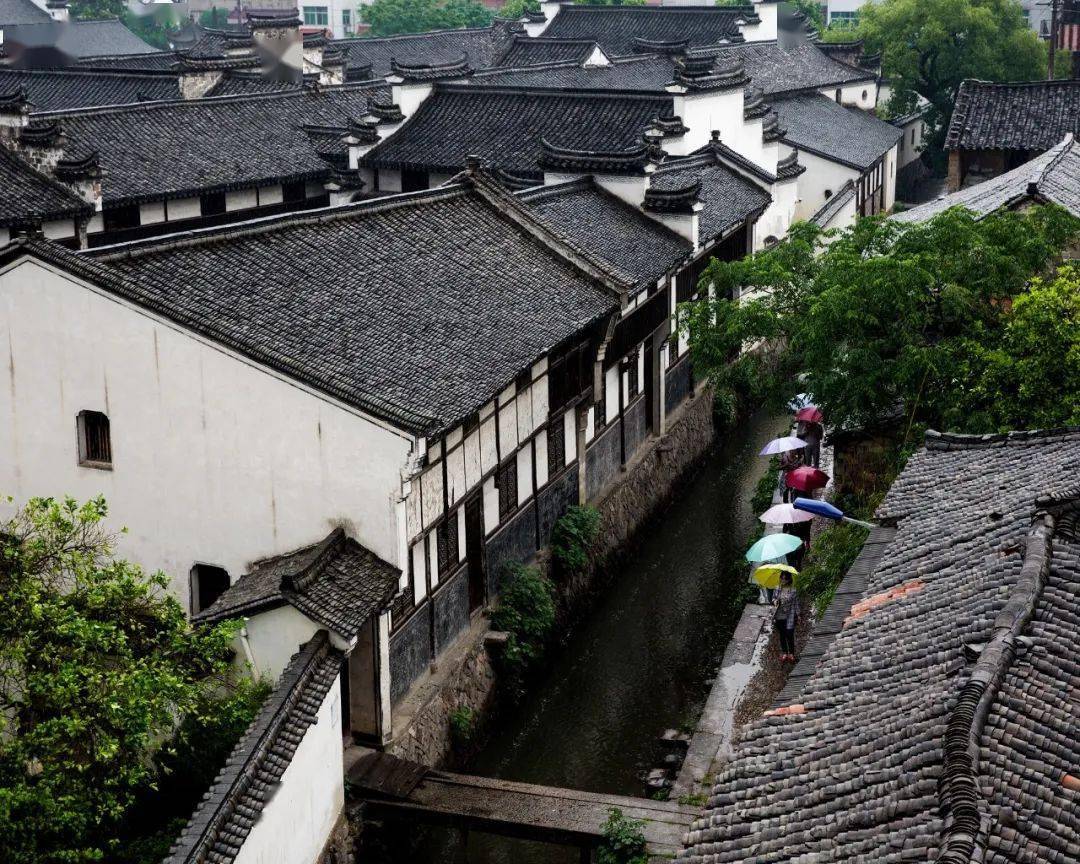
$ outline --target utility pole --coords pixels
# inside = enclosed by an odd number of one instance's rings
[[[1059,36],[1059,4],[1060,0],[1051,0],[1051,24],[1050,41],[1048,61],[1048,80],[1054,79],[1055,75],[1055,57]]]

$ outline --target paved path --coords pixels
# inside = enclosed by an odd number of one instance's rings
[[[588,848],[596,847],[602,837],[601,828],[612,808],[619,808],[626,816],[645,821],[645,835],[650,855],[675,855],[692,820],[700,814],[699,808],[663,801],[585,792],[437,771],[379,752],[366,750],[348,767],[346,781],[352,795],[363,798],[372,815],[398,815],[418,821]]]

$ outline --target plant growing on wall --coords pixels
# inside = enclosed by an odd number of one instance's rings
[[[583,573],[590,564],[594,545],[600,529],[600,513],[594,506],[571,506],[565,514],[556,521],[552,534],[552,553],[560,575],[565,578]]]
[[[647,864],[646,842],[644,832],[645,821],[629,818],[618,808],[610,808],[607,821],[603,825],[603,840],[597,849],[596,858],[597,864]]]
[[[460,706],[452,711],[449,716],[449,726],[452,744],[459,749],[467,748],[471,744],[475,730],[475,713],[469,706]]]
[[[130,853],[131,835],[123,829],[137,802],[155,796],[168,755],[161,748],[178,726],[205,728],[231,691],[223,691],[232,654],[230,647],[238,622],[193,630],[177,600],[164,592],[169,580],[161,572],[149,575],[129,562],[113,557],[112,539],[102,527],[107,508],[100,496],[81,505],[72,499],[34,499],[0,527],[0,834],[3,860],[12,864],[122,860]],[[202,760],[202,743],[190,735],[177,743],[187,747],[185,761]],[[228,738],[255,712],[236,706],[238,711]],[[195,801],[183,800],[171,816],[187,818]],[[217,766],[203,760],[197,768],[217,771]],[[228,751],[232,743],[219,741],[218,753]]]
[[[492,626],[509,634],[500,660],[503,671],[514,685],[520,683],[520,677],[531,663],[541,656],[555,622],[554,585],[538,568],[515,563],[507,565],[500,602],[492,616]]]

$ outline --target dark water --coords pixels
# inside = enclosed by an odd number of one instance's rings
[[[470,773],[526,782],[629,795],[644,795],[643,775],[661,764],[664,752],[657,738],[667,728],[692,727],[703,709],[711,681],[739,618],[747,570],[742,556],[755,521],[748,502],[767,462],[756,452],[783,427],[783,419],[762,413],[747,422],[711,454],[669,509],[645,530],[645,537],[586,620],[579,622],[517,707],[504,711],[492,740],[467,768]],[[527,843],[474,834],[468,841],[468,862],[498,864],[553,864],[578,860],[576,851],[546,844]],[[452,832],[398,828],[384,832],[390,861],[465,861],[465,849]]]

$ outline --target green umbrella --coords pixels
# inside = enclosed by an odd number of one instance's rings
[[[777,533],[764,536],[753,545],[747,552],[745,556],[749,562],[774,560],[793,551],[801,546],[803,542],[800,538],[786,533]]]

